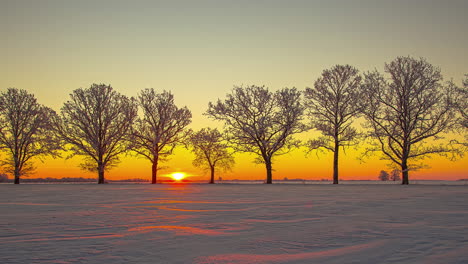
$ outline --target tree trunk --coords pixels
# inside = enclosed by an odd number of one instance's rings
[[[20,184],[20,173],[19,168],[15,167],[14,174],[14,184]]]
[[[157,183],[157,170],[158,162],[158,158],[156,158],[153,160],[152,169],[152,182],[150,183],[155,184]]]
[[[402,184],[404,185],[408,185],[409,183],[409,175],[407,163],[407,159],[404,159],[401,166],[402,170]]]
[[[272,164],[271,159],[266,159],[265,162],[267,174],[266,184],[272,184]]]
[[[211,173],[210,182],[208,183],[213,184],[214,184],[214,180],[215,168],[214,166],[210,166]]]
[[[335,141],[334,151],[333,168],[333,184],[337,184],[339,183],[338,176],[338,167],[339,149],[339,145],[337,141]]]
[[[98,184],[104,184],[105,182],[104,169],[104,165],[101,163],[99,163],[98,166]]]

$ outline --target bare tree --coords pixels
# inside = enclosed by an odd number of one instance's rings
[[[273,157],[287,152],[300,143],[292,138],[293,134],[306,130],[300,122],[304,111],[300,101],[300,92],[295,89],[285,88],[274,93],[269,91],[265,86],[252,86],[245,87],[234,87],[232,93],[227,95],[227,99],[223,101],[219,100],[214,104],[210,102],[207,115],[217,120],[224,121],[226,130],[228,135],[228,141],[233,144],[238,151],[254,153],[258,156],[257,162],[265,164],[267,174],[266,181],[267,185],[272,183],[272,159]]]
[[[410,57],[399,57],[390,63],[385,65],[385,71],[390,75],[388,80],[376,71],[366,74],[364,85],[367,106],[363,112],[367,120],[367,126],[370,130],[369,136],[375,139],[373,147],[368,149],[369,153],[375,151],[382,151],[384,159],[388,159],[400,168],[402,173],[402,184],[409,184],[409,171],[418,167],[414,162],[432,154],[447,154],[450,150],[447,145],[441,143],[437,144],[437,140],[441,138],[442,133],[447,131],[453,127],[454,121],[452,107],[452,95],[447,88],[441,84],[442,78],[440,70],[434,67],[423,59],[418,60]]]
[[[230,170],[235,163],[234,158],[232,153],[228,151],[228,147],[223,138],[222,134],[216,129],[204,128],[199,131],[192,134],[190,138],[190,145],[195,156],[193,163],[194,166],[204,168],[210,170],[210,184],[214,184],[215,170],[218,168]]]
[[[84,157],[84,161],[81,165],[83,169],[98,172],[98,184],[105,183],[105,179],[104,172],[114,166],[119,162],[119,155],[128,152],[131,138],[131,126],[137,114],[137,108],[135,102],[127,97],[116,92],[110,85],[98,84],[92,84],[90,88],[84,89],[80,88],[73,91],[70,95],[71,99],[64,104],[61,110],[61,119],[57,119],[55,123],[56,130],[60,136],[70,147],[69,149],[73,155],[80,155]]]
[[[313,88],[306,88],[305,95],[305,105],[308,117],[311,119],[311,127],[321,132],[322,136],[317,139],[308,141],[306,145],[310,150],[323,148],[334,153],[333,166],[333,184],[338,184],[339,180],[338,172],[339,150],[356,142],[358,134],[357,130],[351,126],[353,121],[360,113],[362,94],[360,87],[361,77],[358,73],[358,70],[349,65],[337,65],[330,69],[324,70],[321,77],[316,80]]]
[[[379,175],[378,178],[379,180],[384,181],[388,181],[390,177],[389,173],[387,171],[383,170],[381,170]]]
[[[464,141],[454,140],[455,145],[462,146],[465,152],[468,145],[468,74],[466,74],[463,83],[461,87],[457,87],[453,82],[449,82],[449,85],[451,85],[455,95],[454,106],[457,113],[457,120],[458,118],[457,127],[457,131],[464,135]]]
[[[456,85],[452,80],[446,82],[446,86],[452,96],[452,106],[454,111],[455,119],[455,124],[452,131],[459,135],[451,139],[449,146],[451,146],[455,155],[451,156],[453,160],[458,156],[462,157],[468,149],[468,115],[467,110],[468,102],[468,75],[464,75],[467,77],[463,81],[461,86]]]
[[[8,182],[8,180],[9,180],[7,175],[3,173],[0,173],[0,183],[4,182]]]
[[[391,171],[390,174],[390,180],[393,181],[400,181],[401,179],[400,174],[401,176],[401,172],[397,169],[395,169]]]
[[[57,152],[60,148],[59,142],[53,132],[51,120],[57,114],[51,109],[39,104],[33,94],[21,89],[10,88],[0,94],[0,148],[6,156],[6,160],[2,161],[2,165],[5,166],[6,172],[11,173],[14,177],[14,184],[20,184],[20,177],[32,172],[34,168],[32,161],[33,158],[41,158],[47,155],[58,156]]]
[[[461,96],[460,101],[457,102],[457,108],[463,118],[461,123],[464,128],[468,130],[468,74],[465,75],[465,79],[463,82],[463,88],[460,89],[460,92]]]
[[[138,154],[148,159],[152,162],[152,184],[157,183],[157,174],[159,161],[172,154],[174,148],[186,138],[186,128],[191,122],[191,112],[187,107],[179,108],[174,104],[174,96],[170,92],[164,91],[158,94],[153,88],[141,90],[138,99],[138,104],[142,109],[144,114],[143,118],[138,118],[134,126],[133,133],[133,140],[132,150]]]

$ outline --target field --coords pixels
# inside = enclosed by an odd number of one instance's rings
[[[219,184],[215,185],[199,184],[152,185],[146,184],[23,184],[18,186],[2,184],[0,190],[0,263],[240,263],[468,263],[468,185],[398,185],[358,184],[333,186],[329,184]]]

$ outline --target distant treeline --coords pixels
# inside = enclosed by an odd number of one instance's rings
[[[97,181],[96,178],[71,177],[55,178],[48,177],[46,178],[24,178],[23,177],[22,182],[27,183],[76,183],[91,182],[93,183]],[[107,182],[149,182],[149,179],[144,179],[136,178],[134,179],[112,180],[107,180]],[[4,175],[0,175],[0,183],[13,183],[14,181],[13,179],[9,179]]]
[[[15,184],[19,184],[21,178],[34,170],[32,159],[46,156],[59,157],[66,152],[68,157],[79,156],[83,158],[81,168],[97,173],[97,183],[105,183],[105,172],[117,165],[122,155],[129,153],[143,157],[151,162],[151,183],[161,182],[157,178],[160,162],[167,160],[177,146],[187,147],[195,154],[193,165],[210,171],[210,183],[214,183],[215,170],[230,170],[234,164],[234,153],[240,152],[251,153],[256,156],[256,162],[264,164],[266,171],[266,184],[272,183],[275,157],[301,147],[307,151],[330,151],[333,155],[333,173],[331,178],[336,185],[339,181],[339,155],[347,147],[361,147],[363,158],[378,153],[382,159],[388,160],[397,171],[392,179],[399,180],[404,184],[409,184],[409,172],[426,166],[420,161],[429,156],[438,155],[454,159],[464,154],[468,145],[468,74],[460,86],[452,81],[444,81],[440,69],[430,64],[424,58],[398,57],[385,65],[383,74],[376,70],[362,73],[351,65],[337,65],[323,71],[311,86],[301,90],[294,87],[272,91],[263,85],[235,86],[225,98],[209,103],[205,115],[224,124],[222,132],[215,128],[204,128],[196,132],[187,127],[192,121],[192,112],[186,107],[177,107],[174,102],[174,95],[168,91],[157,92],[154,88],[147,88],[140,91],[136,97],[127,97],[105,84],[93,84],[88,88],[80,88],[72,91],[58,113],[46,106],[39,104],[34,95],[22,89],[10,88],[0,93],[0,163],[3,171],[13,175]],[[317,136],[305,141],[298,140],[294,135],[313,130]],[[389,178],[388,173],[380,175],[382,180]],[[463,141],[460,136],[453,137],[454,132],[465,136]],[[41,179],[46,182],[54,182],[58,179]],[[95,180],[83,178],[84,183]],[[35,180],[24,178],[25,182]]]

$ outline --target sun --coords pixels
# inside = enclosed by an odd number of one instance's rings
[[[171,176],[174,180],[178,181],[184,179],[186,176],[186,174],[181,172],[174,172],[176,173],[172,173]]]

